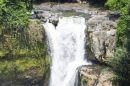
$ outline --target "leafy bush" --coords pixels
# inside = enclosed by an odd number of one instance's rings
[[[115,70],[116,78],[114,79],[117,83],[118,81],[119,86],[128,86],[130,84],[129,80],[130,82],[130,54],[129,56],[130,50],[130,1],[128,0],[107,0],[109,1],[105,4],[108,6],[109,6],[109,8],[115,11],[119,11],[121,16],[120,17],[117,23],[116,39],[117,39],[116,43],[117,47],[116,45],[115,57],[109,60],[109,64],[112,65],[114,72]]]
[[[28,28],[29,21],[29,17],[27,13],[30,9],[31,1],[33,0],[0,0],[0,79],[3,78],[8,78],[15,79],[19,78],[19,75],[24,78],[27,76],[35,77],[39,76],[42,77],[48,67],[48,59],[46,55],[46,46],[45,42],[43,43],[39,43],[38,45],[38,42],[34,43],[30,43],[29,35],[27,30],[29,30]],[[35,72],[32,72],[33,71]]]
[[[20,1],[18,0],[1,0],[0,3],[0,26],[6,29],[10,28],[13,29],[17,29],[25,27],[28,21],[28,17],[27,13],[28,9],[27,11],[27,6],[25,2],[21,0]]]

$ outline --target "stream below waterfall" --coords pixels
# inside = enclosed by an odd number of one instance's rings
[[[45,29],[48,40],[49,48],[50,48],[51,64],[51,70],[50,81],[49,86],[74,86],[75,84],[77,69],[79,66],[91,64],[84,58],[85,52],[85,30],[86,26],[85,22],[85,18],[81,17],[63,17],[59,19],[59,22],[57,26],[56,27],[51,23],[48,22],[44,24],[43,25]]]

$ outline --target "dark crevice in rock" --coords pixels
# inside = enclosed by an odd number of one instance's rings
[[[120,13],[117,11],[113,11],[115,12],[109,12],[108,16],[110,20],[115,21],[120,17]]]

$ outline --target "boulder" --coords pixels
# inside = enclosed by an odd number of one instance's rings
[[[50,11],[38,10],[34,10],[34,14],[32,15],[32,19],[38,19],[42,21],[43,22],[47,22],[45,21],[49,20],[49,22],[54,23],[52,24],[57,25],[59,18],[60,17],[62,17],[62,13],[60,12],[55,13]]]
[[[96,59],[102,62],[106,61],[107,58],[113,57],[114,53],[115,43],[116,39],[115,34],[116,36],[116,23],[110,20],[109,19],[109,18],[103,15],[93,15],[95,16],[91,16],[93,17],[89,19],[87,23],[87,31],[86,29],[87,35],[87,46],[90,52],[91,51],[93,53]]]
[[[102,70],[101,70],[99,66],[85,66],[87,67],[82,67],[80,71],[80,79],[81,81],[80,86],[113,86],[111,80],[110,82],[110,78],[113,76],[113,72],[110,70],[104,70],[106,69]]]

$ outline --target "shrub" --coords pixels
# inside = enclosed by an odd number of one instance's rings
[[[128,86],[130,84],[129,80],[130,82],[130,54],[129,56],[130,50],[130,4],[129,0],[107,0],[109,1],[105,4],[108,6],[109,6],[109,8],[115,11],[119,11],[121,16],[120,17],[117,23],[116,40],[117,38],[116,45],[117,45],[116,48],[115,57],[109,60],[109,64],[112,65],[113,69],[115,72],[116,76],[115,81],[119,83],[119,86]]]

